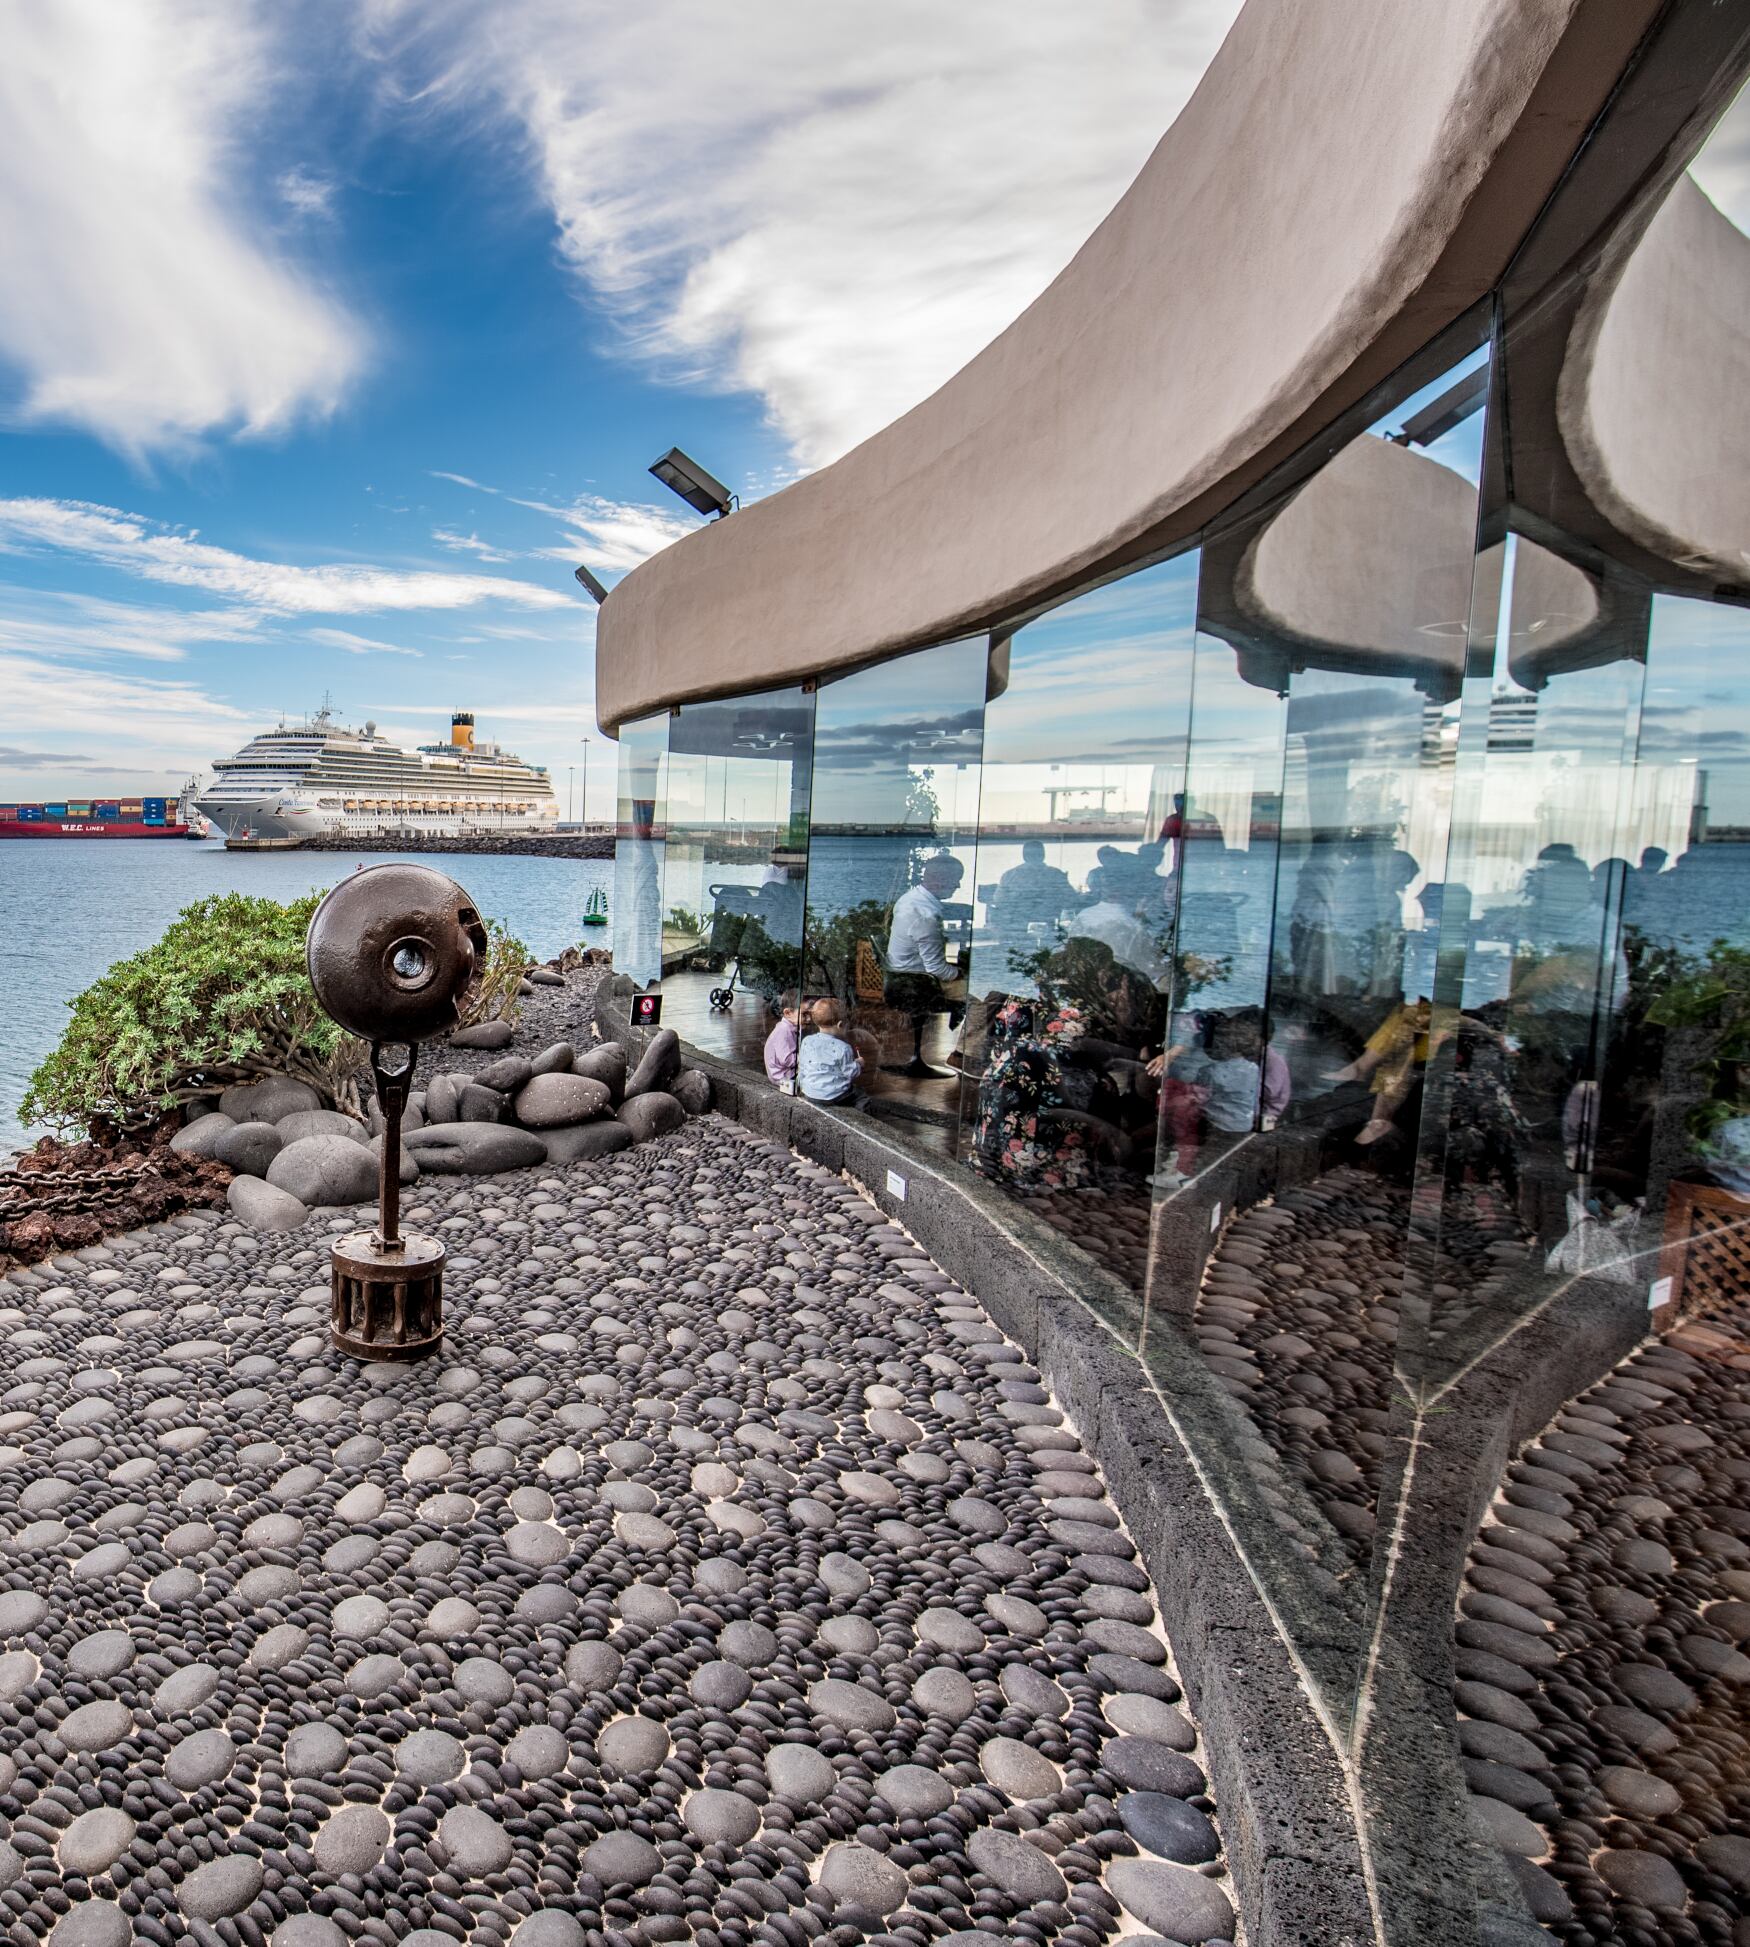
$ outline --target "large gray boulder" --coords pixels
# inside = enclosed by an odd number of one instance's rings
[[[635,1139],[629,1126],[612,1117],[605,1117],[598,1120],[542,1131],[540,1136],[549,1164],[559,1164],[594,1159],[631,1147]]]
[[[343,1135],[318,1133],[289,1144],[272,1160],[266,1181],[312,1207],[355,1204],[375,1197],[377,1185],[377,1165],[367,1146]]]
[[[703,1071],[684,1067],[671,1083],[668,1092],[680,1101],[688,1116],[702,1115],[711,1108],[713,1097],[711,1080]]]
[[[288,1140],[278,1125],[258,1121],[234,1124],[220,1132],[211,1152],[214,1158],[240,1174],[264,1179],[269,1166]]]
[[[459,1092],[457,1100],[458,1119],[465,1123],[494,1123],[502,1118],[504,1099],[497,1091],[470,1080]]]
[[[571,1126],[606,1114],[611,1106],[610,1090],[604,1082],[576,1074],[559,1072],[532,1078],[515,1097],[514,1112],[517,1120],[530,1129],[544,1129]]]
[[[254,1176],[241,1175],[234,1178],[227,1190],[227,1205],[238,1220],[256,1230],[278,1232],[294,1230],[302,1226],[307,1219],[308,1209],[297,1197]]]
[[[403,1111],[402,1124],[403,1133],[424,1126],[425,1120],[422,1091],[418,1097],[411,1095]],[[368,1124],[369,1134],[374,1137],[382,1134],[387,1123],[379,1105],[373,1100],[368,1113]]]
[[[369,1132],[365,1123],[336,1110],[316,1109],[293,1112],[283,1117],[275,1125],[285,1145],[312,1135],[326,1134],[340,1135],[361,1143],[367,1139]]]
[[[680,1102],[671,1095],[660,1091],[649,1091],[627,1099],[619,1111],[619,1119],[631,1130],[636,1141],[642,1142],[680,1128],[685,1120],[685,1112]]]
[[[625,1095],[628,1067],[626,1051],[619,1043],[608,1042],[575,1057],[572,1065],[574,1072],[602,1082],[609,1088],[611,1100],[617,1104]]]
[[[513,1095],[524,1086],[534,1073],[533,1063],[523,1056],[509,1055],[477,1071],[473,1078],[476,1083],[504,1095]]]
[[[682,1059],[678,1033],[672,1029],[661,1029],[654,1035],[625,1085],[625,1096],[629,1099],[648,1092],[666,1089],[669,1082],[679,1071]]]
[[[406,1185],[416,1181],[420,1173],[417,1161],[405,1144],[405,1137],[400,1154],[399,1183]],[[373,1183],[379,1187],[383,1137],[378,1136],[370,1139],[366,1147],[373,1160],[374,1175]]]
[[[575,1062],[576,1052],[573,1044],[568,1041],[562,1041],[551,1045],[535,1057],[531,1065],[533,1075],[572,1070]]]
[[[173,1151],[209,1158],[215,1157],[217,1143],[236,1125],[232,1117],[220,1111],[213,1111],[195,1118],[172,1138],[170,1146]]]
[[[491,1174],[545,1162],[548,1157],[541,1138],[534,1133],[504,1125],[480,1123],[452,1123],[428,1126],[409,1137],[406,1146],[424,1175],[458,1175]]]
[[[566,983],[564,975],[555,970],[544,967],[538,967],[530,970],[526,978],[535,986],[564,987]]]
[[[450,1071],[439,1075],[430,1082],[425,1093],[424,1115],[427,1124],[449,1123],[457,1120],[460,1091],[472,1081],[472,1077],[465,1073]]]
[[[450,1045],[454,1047],[492,1051],[507,1048],[514,1038],[514,1027],[509,1021],[495,1020],[477,1024],[457,1031],[450,1036]]]
[[[311,1085],[283,1076],[272,1076],[251,1084],[239,1084],[225,1090],[220,1097],[220,1110],[236,1121],[264,1121],[276,1123],[288,1114],[321,1108],[321,1097]]]

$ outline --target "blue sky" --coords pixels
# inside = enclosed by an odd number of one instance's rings
[[[0,799],[171,787],[279,716],[333,703],[412,741],[436,734],[454,706],[565,783],[593,726],[593,611],[569,572],[582,559],[611,581],[697,523],[644,469],[670,443],[692,451],[750,500],[827,461],[932,390],[1039,292],[1118,197],[1188,96],[1237,8],[1237,0],[1117,0],[1097,21],[899,0],[875,13],[778,0],[751,16],[677,0],[627,10],[587,0],[354,0],[286,9],[240,0],[68,0],[11,16],[0,82],[0,261]],[[611,810],[611,751],[595,733],[589,810]]]

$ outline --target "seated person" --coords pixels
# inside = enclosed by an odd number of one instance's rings
[[[814,1002],[811,1010],[815,1031],[801,1041],[797,1056],[797,1082],[800,1093],[809,1100],[825,1104],[848,1102],[856,1097],[856,1082],[862,1071],[863,1062],[854,1045],[845,1009],[837,1000],[827,997]]]
[[[1096,940],[1107,947],[1117,961],[1164,991],[1170,981],[1170,968],[1155,936],[1132,908],[1108,893],[1081,910],[1068,927],[1068,938]]]
[[[940,854],[925,861],[919,882],[899,898],[894,907],[886,953],[885,1002],[912,1018],[914,1033],[913,1061],[900,1071],[923,1077],[952,1078],[952,1073],[931,1067],[922,1057],[922,1034],[929,1015],[946,1012],[955,1017],[966,999],[966,985],[947,958],[944,901],[952,897],[964,875],[964,868],[950,855]]]
[[[1046,847],[1040,839],[1028,839],[1022,843],[1022,862],[1003,874],[989,903],[990,922],[1001,939],[1021,946],[1030,940],[1029,927],[1038,925],[1050,930],[1062,914],[1084,903],[1066,873],[1046,862]]]
[[[1258,1124],[1261,1109],[1266,1124],[1272,1127],[1288,1102],[1288,1070],[1281,1056],[1264,1044],[1262,1014],[1257,1008],[1244,1008],[1209,1018],[1207,1050],[1179,1039],[1150,1065],[1150,1072],[1162,1078],[1162,1115],[1174,1146],[1152,1180],[1157,1187],[1176,1188],[1194,1167],[1202,1144],[1219,1153]],[[1176,1030],[1182,1017],[1174,1016]]]
[[[780,1001],[780,1018],[764,1043],[764,1064],[769,1080],[781,1088],[793,1087],[797,1074],[801,1011],[798,993],[793,989],[783,992]]]

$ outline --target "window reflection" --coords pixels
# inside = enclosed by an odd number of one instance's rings
[[[1144,1283],[1157,1087],[1150,1068],[1164,1042],[1176,893],[1175,868],[1184,843],[1184,770],[1198,558],[1193,552],[1094,592],[1019,630],[1009,646],[1008,683],[987,707],[967,1020],[959,1051],[966,1084],[960,1147],[972,1169],[1070,1234],[1138,1296]]]
[[[666,830],[665,779],[670,718],[667,712],[623,725],[620,735],[612,928],[614,969],[643,988],[661,980],[663,960],[663,885]]]
[[[989,672],[989,644],[982,638],[935,647],[823,685],[817,696],[798,1087],[816,1101],[861,1106],[904,1119],[946,1149],[954,1125],[958,1073],[945,1062],[965,1006],[984,703]],[[835,1045],[807,1048],[816,1033]]]
[[[813,693],[794,688],[681,707],[669,722],[663,910],[666,941],[665,1023],[705,1050],[758,1067],[767,1038],[793,1002],[800,981],[814,713]]]
[[[1474,555],[1488,355],[1481,348],[1424,381],[1297,486],[1204,545],[1185,784],[1164,835],[1177,854],[1178,925],[1171,955],[1172,1004],[1161,1070],[1146,1356],[1166,1387],[1187,1396],[1184,1353],[1192,1348],[1232,1407],[1199,1420],[1209,1444],[1247,1457],[1234,1506],[1279,1579],[1279,1600],[1356,1614],[1393,1447],[1392,1382],[1405,1288],[1416,1137],[1431,1043],[1440,929],[1446,910],[1455,748]]]

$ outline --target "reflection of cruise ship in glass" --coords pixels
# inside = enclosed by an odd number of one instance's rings
[[[358,731],[339,725],[326,705],[302,726],[279,726],[254,738],[233,756],[216,762],[212,782],[198,799],[199,809],[229,837],[311,837],[323,834],[505,832],[550,830],[558,818],[558,804],[547,773],[490,743],[475,743],[473,713],[454,714],[449,742],[406,751],[382,738],[371,721]]]

